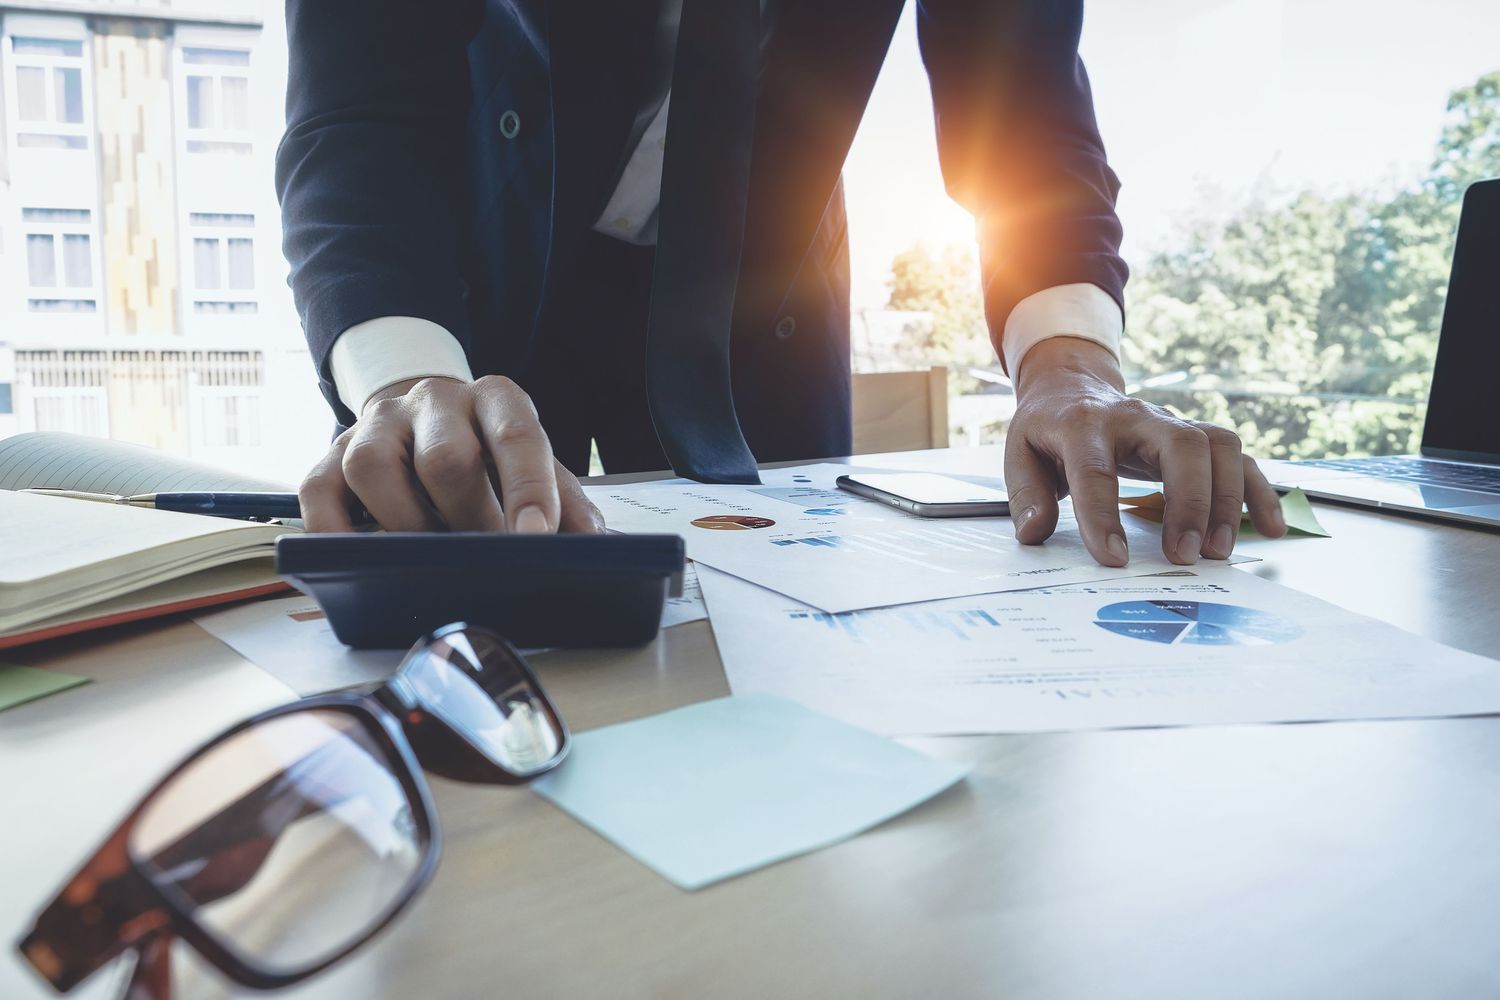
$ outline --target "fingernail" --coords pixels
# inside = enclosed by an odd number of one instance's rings
[[[1203,538],[1201,533],[1197,531],[1190,531],[1181,536],[1177,549],[1179,560],[1186,564],[1192,564],[1198,561],[1202,545]]]
[[[1015,535],[1019,536],[1030,521],[1036,516],[1037,512],[1034,507],[1026,507],[1013,517]]]
[[[1231,552],[1234,544],[1234,532],[1229,524],[1221,524],[1213,530],[1211,545],[1214,551],[1222,558],[1227,558]]]
[[[1106,547],[1111,558],[1123,566],[1128,562],[1128,546],[1123,536],[1116,534],[1110,534],[1107,540]]]
[[[514,522],[514,532],[525,534],[531,533],[536,534],[546,533],[550,530],[545,513],[538,506],[526,506],[519,511]]]

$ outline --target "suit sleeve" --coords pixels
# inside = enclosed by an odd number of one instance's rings
[[[940,159],[948,192],[976,216],[986,318],[997,348],[1015,307],[1030,296],[1054,286],[1092,283],[1123,307],[1123,290],[1129,272],[1119,254],[1122,231],[1114,206],[1120,183],[1108,164],[1095,117],[1089,83],[1078,52],[1083,12],[1082,0],[918,0],[918,39],[932,89]]]
[[[484,12],[483,0],[286,0],[289,57],[286,132],[277,151],[275,180],[282,211],[284,251],[290,266],[289,279],[323,392],[343,424],[356,417],[340,399],[329,364],[333,343],[349,327],[386,315],[425,319],[447,330],[467,349],[469,335],[461,257],[469,189],[465,134],[470,102],[466,46],[478,31]]]

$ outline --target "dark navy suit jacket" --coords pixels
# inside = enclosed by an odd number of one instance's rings
[[[352,325],[387,314],[421,317],[443,325],[462,342],[474,372],[510,374],[524,385],[528,358],[571,259],[609,196],[645,86],[657,0],[287,0],[291,58],[287,131],[277,155],[277,177],[291,282],[324,393],[343,424],[354,420],[334,389],[327,359],[335,338]],[[846,454],[850,449],[848,259],[840,171],[887,48],[904,0],[780,0],[760,82],[749,197],[732,336],[734,396],[747,441],[761,461]],[[918,0],[919,42],[932,85],[940,158],[949,192],[977,216],[987,319],[997,337],[1016,302],[1051,285],[1092,281],[1120,301],[1127,271],[1118,255],[1117,180],[1106,162],[1078,49],[1082,0]]]

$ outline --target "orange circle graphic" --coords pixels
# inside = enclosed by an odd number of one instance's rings
[[[748,515],[711,515],[695,519],[690,523],[695,527],[712,530],[745,530],[765,528],[775,525],[774,520],[768,518]]]

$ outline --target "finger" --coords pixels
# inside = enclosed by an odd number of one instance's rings
[[[486,450],[475,430],[471,398],[468,389],[455,383],[451,392],[440,390],[439,397],[422,400],[413,419],[413,461],[417,479],[449,529],[457,531],[504,531],[505,523],[499,500],[491,484],[486,467]]]
[[[1104,566],[1123,567],[1129,561],[1128,546],[1119,513],[1119,486],[1113,447],[1100,431],[1088,431],[1084,437],[1062,441],[1063,475],[1074,505],[1074,511],[1084,543],[1097,562]]]
[[[337,437],[328,451],[314,466],[299,486],[298,495],[302,519],[307,532],[348,532],[353,530],[350,508],[357,501],[345,480],[342,468],[343,457],[353,434],[352,430],[347,430]]]
[[[1281,508],[1279,495],[1269,483],[1254,460],[1247,456],[1242,459],[1246,499],[1254,526],[1261,535],[1270,538],[1282,537],[1288,530]]]
[[[487,376],[476,384],[476,415],[481,435],[495,464],[500,484],[502,506],[509,531],[525,533],[542,533],[556,531],[560,522],[560,507],[555,460],[530,398],[513,382],[501,376]]]
[[[441,523],[420,494],[412,466],[412,429],[408,412],[399,398],[378,401],[369,406],[356,426],[342,460],[342,470],[349,487],[380,526],[390,531],[433,531],[442,529]]]
[[[1226,560],[1232,553],[1242,519],[1244,496],[1244,464],[1239,436],[1232,431],[1212,424],[1198,423],[1197,428],[1203,432],[1208,442],[1210,454],[1211,490],[1206,539],[1200,551],[1204,557]]]
[[[1058,517],[1058,483],[1055,465],[1052,459],[1037,452],[1024,435],[1024,430],[1019,431],[1013,426],[1008,436],[1004,462],[1006,487],[1015,537],[1021,544],[1040,544],[1054,533]]]
[[[1162,546],[1164,555],[1173,563],[1188,565],[1196,563],[1202,550],[1207,531],[1213,488],[1213,476],[1210,445],[1206,434],[1191,424],[1166,416],[1154,416],[1137,433],[1141,435],[1140,447],[1154,454],[1156,465],[1161,469],[1165,503]]]
[[[597,534],[605,532],[606,526],[602,513],[587,497],[576,477],[560,463],[556,463],[554,471],[560,500],[560,517],[559,530],[566,532]]]

